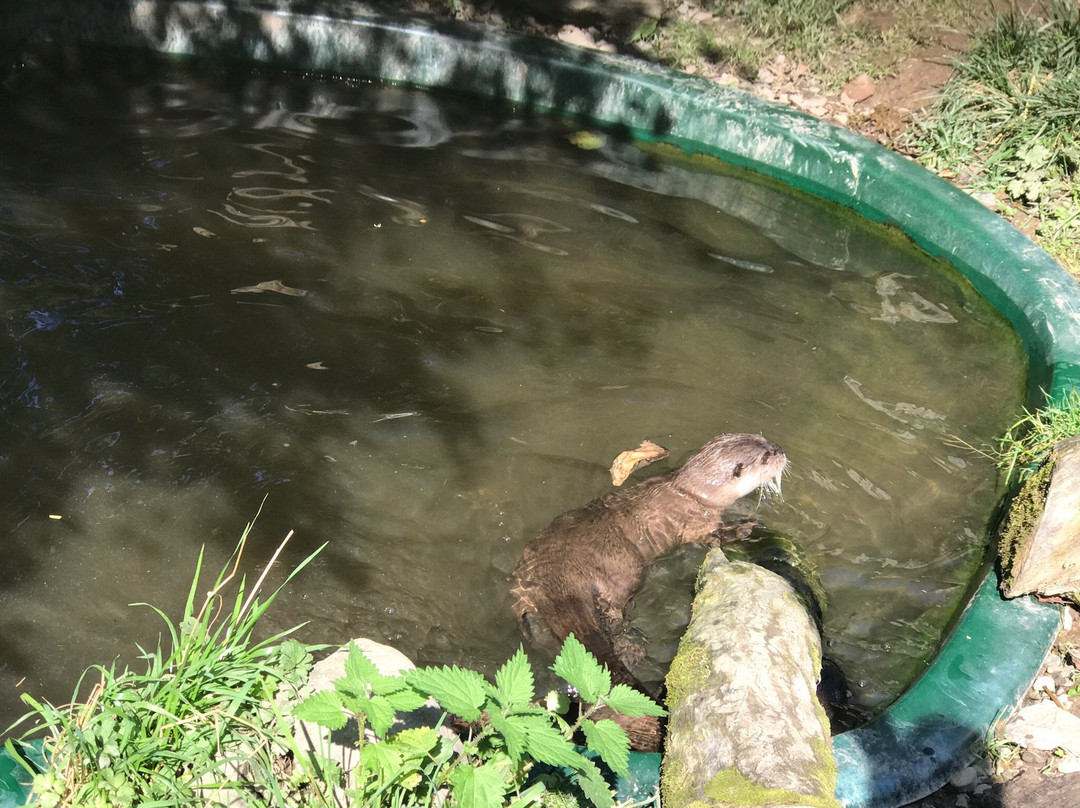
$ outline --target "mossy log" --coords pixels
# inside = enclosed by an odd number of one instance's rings
[[[754,564],[729,560],[716,548],[707,556],[700,575],[690,623],[667,677],[669,722],[661,779],[662,801],[665,808],[725,808],[739,806],[813,806],[817,808],[840,808],[834,794],[836,778],[828,720],[816,694],[821,664],[821,642],[815,621],[791,585],[778,575]]]
[[[1080,438],[1069,438],[1058,443],[1043,466],[1029,477],[1012,501],[1000,535],[1000,556],[1002,568],[1002,591],[1006,598],[1029,594],[1074,596],[1080,589],[1080,465]]]

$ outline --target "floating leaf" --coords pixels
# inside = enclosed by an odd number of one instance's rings
[[[585,647],[572,633],[564,642],[562,648],[551,669],[577,690],[582,700],[589,703],[595,703],[601,695],[606,694],[611,688],[610,674]]]
[[[480,709],[486,699],[486,682],[479,673],[455,667],[444,666],[415,669],[406,673],[406,681],[415,688],[434,697],[446,711],[453,713],[468,721],[478,721],[481,715]]]
[[[585,150],[595,150],[603,147],[606,143],[606,138],[603,134],[586,130],[581,130],[572,134],[568,138],[571,143],[580,149]]]
[[[613,462],[610,471],[613,485],[621,486],[634,470],[668,456],[669,452],[663,447],[645,438],[636,449],[624,451],[617,456]]]
[[[630,775],[628,766],[630,746],[629,738],[623,728],[613,721],[606,719],[594,721],[586,719],[581,723],[587,746],[592,750],[597,753],[607,766],[614,772],[625,777]]]
[[[624,684],[616,684],[604,700],[607,705],[618,712],[629,717],[653,716],[658,717],[666,716],[667,712],[659,705],[647,696]]]

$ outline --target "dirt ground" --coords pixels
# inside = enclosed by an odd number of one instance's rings
[[[849,128],[890,148],[903,151],[903,135],[916,115],[929,107],[952,73],[953,60],[965,53],[972,27],[989,18],[990,10],[1010,8],[1007,0],[970,0],[958,20],[935,22],[931,13],[915,40],[898,34],[902,14],[920,6],[939,11],[947,2],[904,2],[896,0],[861,0],[844,10],[844,21],[880,33],[881,45],[874,53],[875,75],[829,75],[829,64],[812,69],[807,64],[780,53],[770,56],[751,79],[736,70],[700,58],[687,60],[680,67],[690,73],[744,89],[766,99],[791,106]],[[714,3],[707,0],[385,0],[370,0],[369,5],[529,32],[579,46],[649,56],[630,42],[632,32],[646,17],[675,16],[692,25],[715,26]],[[1062,808],[1080,805],[1080,771],[1067,773],[1075,759],[1060,752],[1001,744],[996,760],[984,760],[956,775],[952,783],[907,808]],[[1061,635],[1025,705],[1047,699],[1080,718],[1080,697],[1067,694],[1080,680],[1080,613],[1070,610],[1074,619]]]

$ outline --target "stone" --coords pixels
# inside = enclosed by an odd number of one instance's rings
[[[720,549],[712,549],[702,566],[691,618],[667,677],[669,720],[661,778],[661,801],[665,808],[733,808],[752,805],[841,807],[834,795],[836,774],[827,719],[816,694],[821,662],[821,645],[816,623],[790,583],[773,572],[747,562],[729,562]]]
[[[1064,595],[1080,591],[1080,436],[1058,442],[1045,465],[1029,477],[1013,501],[1001,531],[1000,554],[1003,568],[1002,591],[1009,598],[1027,594],[1037,594],[1045,596]]]
[[[596,43],[592,36],[586,30],[573,25],[564,25],[557,33],[557,39],[562,42],[571,45],[588,48],[595,48]]]
[[[1005,740],[1026,748],[1047,751],[1051,751],[1060,748],[1075,754],[1080,754],[1080,718],[1058,707],[1050,699],[1023,707],[1007,722],[1003,735]]]
[[[876,91],[876,87],[870,76],[866,73],[862,73],[847,83],[840,94],[852,103],[858,103],[871,97]]]
[[[1048,689],[1052,693],[1055,689],[1055,682],[1052,676],[1043,674],[1037,677],[1032,684],[1032,689],[1041,694],[1045,693]]]
[[[979,772],[977,768],[973,766],[968,766],[958,771],[949,781],[951,786],[960,791],[971,791],[976,784],[979,778]]]
[[[355,719],[350,719],[342,729],[331,731],[312,722],[298,721],[295,731],[297,746],[302,755],[314,751],[325,754],[340,766],[343,772],[350,773],[359,761],[359,727]],[[383,675],[392,676],[414,668],[414,664],[398,650],[366,638],[357,638],[352,641]],[[334,689],[333,682],[345,676],[345,664],[350,649],[347,644],[313,666],[307,684],[315,692]],[[407,728],[436,725],[443,712],[435,701],[429,701],[425,706],[408,713],[398,712],[390,732],[395,733]],[[371,742],[376,738],[367,728],[364,740]]]

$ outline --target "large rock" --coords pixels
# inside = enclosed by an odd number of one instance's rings
[[[834,794],[836,776],[828,720],[816,694],[821,662],[821,646],[817,625],[804,602],[785,579],[755,564],[728,561],[719,549],[711,551],[703,564],[690,622],[667,678],[669,721],[661,784],[664,808],[711,806],[810,806],[840,808]]]
[[[1002,590],[1006,598],[1035,593],[1048,596],[1080,593],[1080,466],[1080,437],[1062,440],[1054,448],[1047,462],[1027,480],[1013,501],[1001,532],[1000,551],[1003,571]]]

